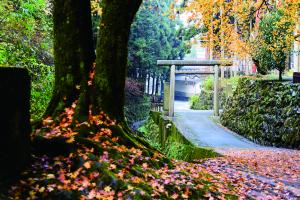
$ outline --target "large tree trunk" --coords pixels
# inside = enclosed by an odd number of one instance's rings
[[[93,40],[91,16],[91,12],[90,1],[80,0],[53,0],[54,40],[55,75],[55,85],[53,95],[45,114],[45,116],[50,116],[55,117],[63,111],[65,107],[69,107],[73,102],[79,99],[80,93],[87,93],[87,82],[90,70],[95,59],[95,55],[93,47]],[[88,109],[79,107],[79,111],[78,116],[87,115]],[[85,101],[83,107],[88,106],[87,99],[88,95],[82,95],[81,102]]]
[[[107,113],[110,117],[115,119],[120,122],[124,120],[124,93],[125,79],[127,68],[128,46],[127,48],[131,24],[136,13],[142,1],[143,0],[103,0],[102,3],[102,16],[100,24],[100,28],[98,38],[96,68],[94,83],[93,100],[93,110],[96,111],[102,110]]]

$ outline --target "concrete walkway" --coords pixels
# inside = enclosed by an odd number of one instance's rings
[[[261,146],[254,143],[219,125],[213,121],[213,111],[197,111],[189,109],[189,102],[175,101],[175,116],[173,119],[178,129],[192,142],[196,145],[210,147],[225,157],[208,159],[201,163],[202,166],[216,176],[223,174],[227,176],[226,180],[230,180],[243,181],[237,187],[245,192],[246,196],[255,199],[273,199],[300,200],[300,169],[299,165],[300,159],[300,151]]]
[[[263,148],[263,147],[252,142],[222,127],[213,121],[213,110],[193,110],[189,109],[189,103],[184,101],[175,101],[175,116],[173,119],[176,125],[187,138],[195,144],[204,147],[209,147],[216,148],[220,150],[223,148]]]

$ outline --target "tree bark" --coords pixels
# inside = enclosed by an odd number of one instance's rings
[[[65,108],[70,106],[75,101],[79,99],[80,93],[87,93],[87,80],[92,67],[92,65],[95,60],[95,55],[93,45],[92,23],[91,18],[91,10],[90,1],[76,0],[54,0],[53,3],[54,37],[54,47],[55,69],[55,83],[53,95],[44,116],[50,116],[55,117],[61,113]],[[79,100],[83,103],[85,108],[78,107],[79,111],[78,116],[86,115],[88,111],[85,106],[88,106],[89,102],[86,102],[88,95],[80,95],[83,97]]]
[[[97,112],[101,110],[107,113],[111,118],[115,119],[119,122],[124,122],[124,99],[125,97],[124,90],[127,67],[128,47],[127,48],[131,24],[136,13],[142,1],[143,0],[102,0],[102,16],[100,24],[100,28],[98,37],[97,52],[96,67],[94,83],[93,98],[93,111]]]

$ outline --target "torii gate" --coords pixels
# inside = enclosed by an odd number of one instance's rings
[[[174,115],[174,99],[175,93],[175,74],[214,74],[214,114],[215,116],[219,116],[219,102],[218,98],[219,82],[219,66],[232,66],[232,61],[216,60],[164,60],[157,60],[157,66],[169,66],[171,67],[170,74],[170,84],[169,105],[169,117],[173,117]],[[187,70],[176,70],[176,66],[197,66],[201,67],[206,66],[214,66],[214,72],[205,72],[194,70],[193,71]]]

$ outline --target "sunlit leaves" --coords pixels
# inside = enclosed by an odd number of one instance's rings
[[[284,10],[286,22],[293,23],[299,23],[299,18],[297,12],[299,12],[299,0],[281,1],[260,0],[256,1],[248,0],[247,1],[241,0],[235,0],[231,1],[221,0],[216,1],[214,0],[191,0],[187,5],[185,10],[189,17],[190,22],[197,28],[205,29],[206,31],[201,37],[203,44],[214,50],[214,54],[217,58],[221,56],[223,50],[225,57],[230,57],[234,54],[240,58],[246,58],[253,54],[250,42],[259,34],[261,34],[261,30],[259,30],[259,24],[260,20],[264,19],[269,13],[280,9]],[[279,33],[274,32],[274,37],[279,36]],[[284,27],[278,24],[284,31]],[[294,40],[293,36],[288,38],[290,38]],[[282,32],[281,35],[286,34]]]

